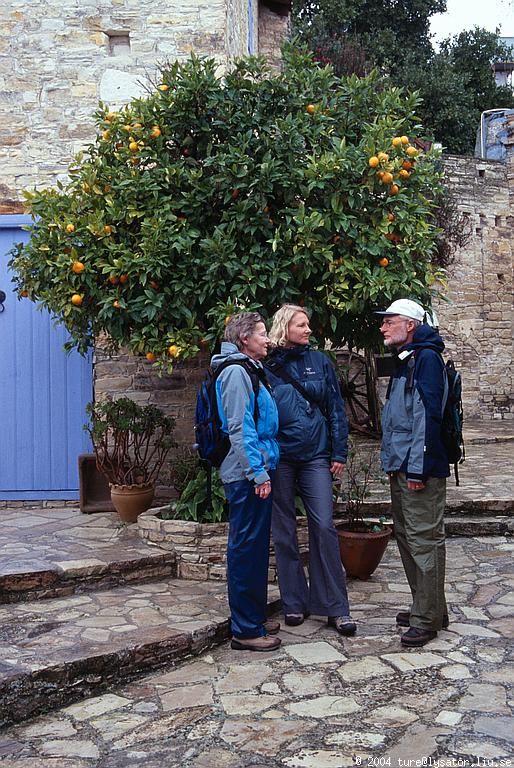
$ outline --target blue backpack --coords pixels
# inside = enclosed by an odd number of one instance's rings
[[[223,370],[232,365],[239,365],[243,367],[250,377],[255,398],[254,413],[254,419],[256,426],[259,415],[257,400],[261,381],[266,385],[265,374],[248,360],[242,359],[228,359],[214,369],[209,368],[199,389],[197,397],[195,420],[196,449],[201,460],[210,467],[220,467],[230,449],[230,442],[228,434],[221,429],[221,422],[218,410],[216,391],[216,381]]]

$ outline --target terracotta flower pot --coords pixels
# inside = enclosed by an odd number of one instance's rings
[[[150,507],[154,497],[155,487],[153,482],[141,485],[120,485],[110,484],[112,502],[122,521],[130,523],[136,522],[139,514],[145,511]]]
[[[345,568],[347,575],[363,580],[368,579],[377,567],[384,553],[392,533],[391,528],[387,527],[383,531],[375,532],[345,530],[341,528],[337,529],[341,559]]]

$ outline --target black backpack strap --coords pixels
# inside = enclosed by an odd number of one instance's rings
[[[303,397],[306,400],[315,408],[319,408],[321,410],[320,406],[296,379],[290,375],[286,368],[276,361],[271,360],[266,362],[265,365],[268,370],[286,383],[291,384]]]
[[[234,365],[238,365],[246,371],[250,378],[254,395],[254,408],[253,417],[256,426],[259,418],[258,397],[261,382],[270,392],[270,386],[265,373],[264,369],[259,366],[254,366],[249,359],[242,358],[240,359],[228,359],[219,364],[213,372],[213,378],[217,379],[220,373],[228,367]]]

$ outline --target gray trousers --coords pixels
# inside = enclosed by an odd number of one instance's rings
[[[408,491],[406,476],[402,473],[394,473],[390,478],[393,523],[395,535],[412,596],[410,625],[420,629],[441,630],[443,617],[448,614],[444,588],[445,574],[445,549],[444,514],[446,495],[446,478],[428,478],[425,489],[418,491]]]
[[[279,585],[284,613],[310,613],[323,616],[349,616],[349,607],[345,572],[341,562],[337,535],[333,521],[333,485],[328,459],[318,459],[307,462],[280,461],[273,484],[272,533],[276,558]],[[307,514],[309,537],[309,587],[306,579],[300,555],[296,529],[295,489],[297,483]]]

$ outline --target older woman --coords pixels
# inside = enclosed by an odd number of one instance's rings
[[[357,628],[350,616],[345,574],[340,557],[337,536],[333,521],[333,477],[341,477],[346,462],[348,429],[344,406],[334,369],[327,356],[309,347],[310,330],[308,314],[301,306],[285,304],[275,314],[270,335],[273,349],[265,364],[279,412],[279,434],[280,462],[276,473],[273,498],[272,533],[275,549],[279,584],[286,625],[300,625],[310,613],[328,617],[328,623],[343,635],[353,635]],[[295,491],[297,486],[306,510],[309,530],[309,586],[306,579],[299,551],[296,528]]]
[[[267,355],[269,341],[264,323],[258,312],[234,314],[227,324],[220,354],[213,357],[211,363],[213,370],[221,365],[222,369],[216,377],[216,395],[222,430],[228,434],[230,441],[230,451],[219,468],[230,510],[227,561],[228,598],[231,611],[232,649],[271,652],[280,646],[280,638],[273,636],[280,628],[279,623],[266,619],[267,591],[273,474],[278,461],[278,446],[275,438],[278,430],[278,414],[260,361]]]

